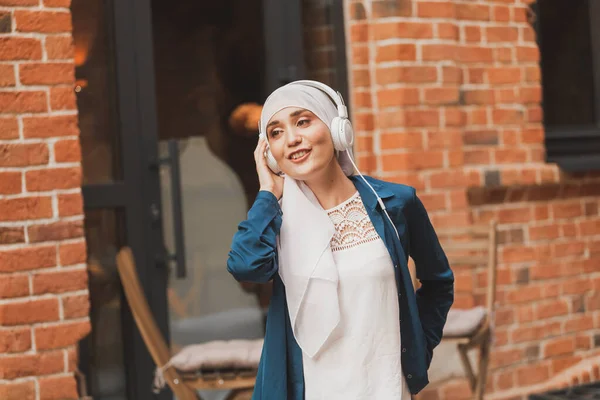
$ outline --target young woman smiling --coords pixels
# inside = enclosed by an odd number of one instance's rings
[[[427,372],[434,348],[440,342],[448,311],[453,302],[453,275],[426,211],[413,188],[354,174],[355,168],[351,153],[353,134],[341,96],[326,85],[313,81],[297,81],[276,89],[265,102],[260,121],[260,138],[254,154],[261,189],[246,219],[234,236],[227,264],[229,272],[240,281],[265,282],[273,279],[273,295],[267,319],[266,334],[253,399],[323,400],[348,399],[407,400],[428,384]],[[421,286],[415,294],[407,265],[409,255],[414,259]]]

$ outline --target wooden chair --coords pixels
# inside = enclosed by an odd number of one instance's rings
[[[489,226],[477,226],[436,231],[451,266],[476,268],[485,265],[487,269],[487,282],[486,305],[464,310],[456,309],[450,310],[444,332],[443,340],[451,340],[456,342],[461,361],[475,398],[479,400],[483,399],[490,359],[490,353],[496,293],[497,261],[497,223],[493,220]],[[467,354],[472,348],[479,348],[479,355],[477,372],[476,373]]]
[[[117,266],[127,301],[132,311],[136,324],[149,351],[156,365],[161,367],[167,364],[171,356],[169,349],[153,317],[139,281],[131,248],[125,247],[118,252],[117,259]],[[228,400],[235,400],[249,399],[255,382],[255,374],[240,374],[233,372],[222,373],[217,371],[207,374],[200,373],[188,374],[182,374],[172,367],[164,369],[164,379],[179,400],[196,400],[200,398],[195,390],[232,390]]]

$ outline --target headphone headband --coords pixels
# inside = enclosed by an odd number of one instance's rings
[[[335,91],[329,86],[317,81],[311,80],[299,80],[288,83],[290,85],[296,85],[294,84],[309,86],[320,90],[328,95],[337,106],[338,114],[339,118],[348,118],[347,108],[342,97],[340,93]]]

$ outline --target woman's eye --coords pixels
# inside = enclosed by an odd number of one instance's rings
[[[273,138],[277,136],[281,133],[281,130],[277,129],[275,129],[271,131],[270,136],[271,137]]]
[[[311,121],[308,119],[302,119],[300,120],[299,120],[297,124],[299,125],[297,126],[302,126],[307,124]]]

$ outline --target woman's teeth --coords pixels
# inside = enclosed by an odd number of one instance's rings
[[[292,154],[291,159],[295,160],[296,159],[300,158],[309,152],[305,150],[304,150],[296,153]]]

